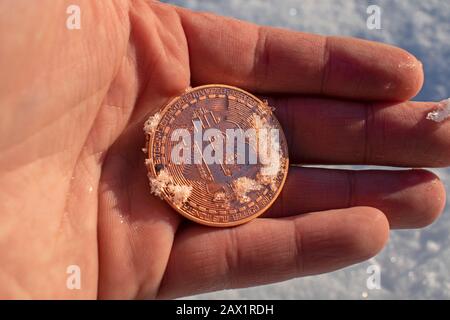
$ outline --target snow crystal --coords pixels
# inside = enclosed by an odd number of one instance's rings
[[[260,151],[261,144],[258,145],[258,155],[260,158],[263,165],[260,171],[261,178],[262,178],[260,182],[269,182],[266,184],[273,184],[275,180],[281,169],[281,165],[282,159],[279,141],[279,135],[275,135],[271,134],[271,130],[274,130],[274,126],[270,125],[266,118],[261,118],[258,114],[253,114],[252,121],[257,131],[258,140],[265,139],[267,142],[263,149]]]
[[[250,201],[250,199],[247,194],[252,191],[260,190],[263,185],[270,186],[272,191],[276,191],[276,179],[281,169],[281,162],[283,161],[280,150],[279,139],[279,135],[274,135],[270,133],[274,128],[265,117],[261,117],[253,113],[251,121],[256,130],[258,145],[258,155],[263,165],[258,173],[257,172],[256,180],[245,177],[241,177],[233,181],[233,185],[236,198],[242,203]],[[267,141],[266,145],[260,142],[262,139]]]
[[[290,8],[289,11],[289,15],[292,16],[296,16],[298,12],[299,11],[295,8]]]
[[[256,191],[261,189],[262,188],[261,184],[256,181],[253,179],[246,177],[241,177],[233,181],[233,188],[236,198],[242,203],[244,203],[250,201],[250,199],[247,194],[252,191]]]
[[[426,244],[426,247],[429,252],[435,253],[439,251],[440,249],[440,245],[434,241],[430,240],[428,240]]]
[[[156,113],[152,116],[150,116],[144,124],[144,128],[143,129],[145,133],[149,134],[153,132],[155,130],[161,119],[161,117],[160,113]]]
[[[170,184],[168,187],[169,192],[173,194],[173,195],[172,199],[175,205],[179,206],[186,202],[192,191],[192,186],[182,185],[178,185]]]
[[[438,105],[436,110],[427,114],[427,119],[430,120],[437,122],[442,122],[448,118],[450,118],[450,98],[447,99],[442,101],[438,104]]]
[[[223,192],[219,192],[215,193],[213,197],[213,201],[224,201],[226,198],[226,194]]]
[[[191,194],[192,186],[182,185],[176,185],[173,180],[169,173],[166,169],[161,169],[156,178],[149,178],[151,189],[151,193],[158,197],[163,198],[163,191],[167,190],[171,199],[175,205],[180,206],[187,201],[188,198]]]
[[[162,193],[164,189],[168,187],[168,185],[172,183],[172,180],[167,170],[163,169],[158,174],[156,178],[150,178],[151,193],[157,196],[162,198]]]

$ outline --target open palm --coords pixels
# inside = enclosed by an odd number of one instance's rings
[[[183,219],[164,202],[150,195],[144,165],[142,126],[145,118],[188,87],[209,83],[221,83],[239,86],[268,98],[285,131],[289,143],[291,164],[369,164],[405,167],[446,166],[450,164],[450,124],[439,125],[423,120],[435,104],[406,102],[420,90],[423,80],[421,63],[401,49],[356,39],[318,36],[255,25],[209,14],[197,13],[152,1],[81,1],[81,30],[70,30],[65,27],[67,4],[62,1],[44,0],[31,4],[25,0],[0,4],[0,113],[0,298],[168,298],[226,288],[244,287],[334,270],[370,258],[382,248],[388,236],[388,229],[422,227],[432,222],[443,209],[446,195],[438,178],[425,170],[387,171],[357,171],[291,167],[284,190],[275,204],[263,217],[236,228],[218,229],[196,225]],[[69,265],[80,266],[82,288],[72,290],[66,286]]]

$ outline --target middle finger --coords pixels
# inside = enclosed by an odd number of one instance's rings
[[[436,108],[437,103],[427,102],[382,103],[364,103],[335,100],[308,98],[289,97],[269,99],[269,104],[276,108],[275,113],[285,132],[288,143],[291,163],[314,164],[360,164],[381,165],[405,167],[445,167],[450,165],[450,122],[436,123],[426,119],[427,114]]]

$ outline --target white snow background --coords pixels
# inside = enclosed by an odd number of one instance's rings
[[[450,96],[450,86],[447,78],[450,73],[450,1],[444,0],[309,0],[171,0],[163,1],[197,10],[208,11],[266,25],[285,27],[295,30],[331,35],[353,36],[387,43],[399,46],[411,52],[423,62],[426,76],[426,81],[423,90],[414,100],[427,101],[439,101]],[[245,289],[220,291],[191,297],[205,299],[450,299],[450,242],[448,234],[450,229],[450,209],[447,205],[443,216],[434,224],[426,229],[412,230],[392,231],[389,243],[379,255],[369,261],[332,273],[295,279],[281,283]],[[382,30],[369,30],[366,25],[368,5],[377,4],[382,10],[381,18]],[[367,268],[372,264],[377,264],[381,269],[381,289],[369,290],[366,285],[368,275]],[[450,190],[450,169],[433,170],[444,180],[447,190]]]

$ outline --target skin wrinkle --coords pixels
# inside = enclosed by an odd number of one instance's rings
[[[157,37],[152,37],[152,39],[158,39],[159,43],[158,48],[162,47],[164,50],[164,55],[157,55],[150,63],[143,67],[141,64],[137,69],[141,83],[136,105],[140,106],[145,104],[144,102],[147,98],[148,100],[147,93],[155,88],[149,88],[148,86],[152,81],[156,75],[165,76],[164,71],[159,69],[160,66],[168,64],[169,60],[168,59],[169,55],[165,47],[162,43],[161,34],[164,34],[160,26],[160,20],[155,17],[153,12],[152,15],[156,21],[158,27],[156,32],[159,33]],[[177,95],[186,89],[189,85],[187,82],[183,81],[169,92],[158,92],[159,95],[165,97],[161,103],[155,103],[155,105],[152,109],[166,101],[170,98]],[[140,27],[134,28],[135,32],[130,36],[130,43],[136,48],[133,43],[139,40],[140,37],[144,37],[141,33],[146,33],[145,22],[142,20]],[[149,48],[147,47],[135,51],[136,53],[136,61],[145,61],[149,53]],[[135,13],[130,15],[132,21],[140,21],[139,10]],[[175,12],[170,14],[179,19],[179,29],[184,30],[183,26],[181,22],[181,18],[177,12]],[[137,118],[139,108],[136,108],[131,118]],[[159,3],[152,3],[152,6],[159,7]],[[176,38],[171,34],[169,37],[173,40]],[[189,56],[188,52],[182,57]],[[186,47],[188,47],[187,42],[185,40]],[[184,39],[186,39],[184,32],[183,33]],[[174,41],[174,43],[178,43],[178,41]],[[159,79],[161,82],[163,79]],[[149,112],[146,113],[148,116]]]
[[[87,153],[87,157],[94,157],[99,164],[103,163],[105,156],[105,152],[109,146],[113,144],[115,140],[114,134],[110,134],[107,141],[104,146],[103,146],[95,141],[87,141],[85,146],[86,150],[90,150]],[[121,114],[113,118],[117,121],[110,127],[117,127],[121,126],[122,122],[124,122],[119,119],[126,119],[128,115],[128,109],[130,108],[123,105],[115,105],[107,104],[103,103],[101,109],[99,113],[104,109],[113,109],[112,113],[117,111]],[[98,129],[95,122],[99,121],[99,117],[97,116],[91,129],[90,135],[96,136]]]
[[[238,236],[235,230],[231,229],[233,230],[228,233],[228,245],[226,245],[226,249],[224,251],[225,270],[223,283],[221,286],[225,288],[230,289],[234,287],[233,281],[235,277],[233,274],[233,270],[239,269],[241,259],[241,255],[238,243],[237,236]]]
[[[423,119],[419,113],[410,113],[404,112],[400,114],[406,123],[409,119],[409,122],[412,123],[417,124],[412,127],[413,128],[419,126],[424,123]],[[419,139],[409,139],[409,140],[413,145],[412,149],[411,147],[412,152],[409,156],[413,157],[415,152],[416,153],[420,152],[421,148],[418,143],[420,137],[417,138]],[[434,154],[435,152],[433,150],[429,150],[429,146],[425,146],[425,147],[426,148],[422,149],[422,152],[430,154]],[[387,125],[385,120],[382,127],[386,129],[383,131],[384,137],[384,141],[386,141],[387,137],[386,131],[387,129]],[[414,137],[414,131],[410,130],[411,132],[410,137]],[[414,107],[408,103],[404,104],[407,106]],[[437,154],[440,152],[436,152]]]
[[[302,225],[294,220],[293,226],[294,242],[295,255],[298,259],[295,259],[295,264],[296,274],[301,274],[305,272],[305,263],[304,259],[308,255],[304,254],[303,233],[301,226]]]
[[[289,106],[290,100],[288,99],[278,98],[274,98],[274,105],[278,106],[279,105],[285,105],[288,107],[284,108],[277,108],[275,111],[275,115],[279,112],[280,112],[284,113],[285,119],[289,119],[290,125],[291,130],[285,132],[286,137],[288,146],[288,150],[290,157],[292,152],[294,150],[295,133],[296,127],[294,124],[295,118],[291,113],[291,109]],[[292,161],[291,158],[290,161]]]
[[[4,286],[4,278],[8,279],[7,281],[8,287],[11,286],[14,288],[11,291],[15,292],[3,297],[5,300],[12,299],[13,299],[18,296],[25,298],[22,300],[31,300],[32,298],[31,294],[28,291],[20,282],[20,278],[14,276],[6,273],[3,269],[0,269],[0,281]]]
[[[154,73],[153,71],[155,67],[161,59],[162,56],[159,54],[152,58],[145,66],[139,65],[135,70],[140,70],[138,79],[139,78],[141,83],[139,87],[142,88],[139,92],[143,92],[147,91],[148,85],[151,81],[153,77]],[[133,48],[136,56],[135,61],[146,61],[141,57],[146,55],[144,49],[135,50],[138,48],[134,44],[136,37],[139,38],[139,34],[143,32],[139,30],[146,29],[137,23],[141,18],[138,13],[133,12],[133,10],[130,10],[130,21],[132,21],[131,26],[137,24],[137,27],[132,27],[130,35],[129,43]],[[138,94],[137,99],[137,104],[139,104],[142,94]],[[148,77],[143,75],[149,75]],[[156,37],[155,39],[160,39]],[[140,23],[143,24],[143,22]]]
[[[369,81],[365,81],[363,80],[367,80],[367,75],[364,74],[364,72],[359,72],[357,78],[356,76],[353,80],[353,82],[355,85],[354,91],[357,92],[362,92],[362,91],[364,87],[364,83],[370,82],[370,79]]]
[[[65,225],[70,224],[70,213],[68,209],[69,205],[69,197],[67,197],[64,202],[64,208],[60,218],[59,225],[57,229],[59,234],[63,230]],[[67,187],[66,194],[71,194],[73,189],[73,184],[74,180],[70,177],[74,176],[74,171],[75,173],[77,166],[76,168],[76,164],[71,172]],[[72,223],[71,228],[75,229]],[[78,163],[79,160],[75,161]],[[79,154],[78,159],[80,156]]]
[[[181,28],[183,36],[184,36],[184,41],[186,45],[187,51],[187,56],[189,68],[190,71],[192,67],[191,65],[191,61],[190,56],[191,56],[190,52],[191,52],[187,35],[185,26],[182,18],[179,12],[177,10],[176,13],[178,18],[178,22]],[[189,85],[191,85],[192,81],[191,77],[191,73],[189,71]]]
[[[294,115],[292,113],[291,108],[286,108],[284,111],[284,112],[289,120],[291,129],[292,128],[296,128],[296,129],[289,130],[287,135],[289,138],[288,145],[288,149],[289,155],[292,154],[293,150],[295,150],[297,149],[294,149],[295,137],[296,135],[297,126],[294,125],[295,119]],[[289,100],[284,100],[288,103],[286,104],[289,104]]]
[[[365,109],[365,115],[364,113],[365,118],[363,122],[364,124],[364,138],[363,142],[364,148],[363,147],[364,152],[363,156],[362,163],[366,165],[370,163],[372,156],[371,140],[370,139],[371,135],[370,134],[371,128],[373,131],[374,127],[371,125],[374,118],[373,105],[373,103],[366,103],[365,106],[364,111]]]
[[[280,211],[283,213],[285,212],[285,202],[286,200],[284,194],[281,192],[278,197],[276,203],[279,202]]]
[[[2,156],[5,157],[5,154],[14,151],[14,149],[20,149],[23,144],[29,143],[30,140],[38,137],[43,134],[42,130],[54,124],[59,119],[53,120],[47,123],[42,127],[41,131],[34,131],[17,144],[9,146],[2,150]],[[46,157],[51,157],[61,153],[65,152],[65,150],[61,150],[59,151],[55,150],[54,152],[48,153],[42,156],[35,158],[26,157],[15,163],[4,164],[9,171],[11,171],[29,164],[33,163],[33,161],[41,160]],[[68,113],[64,114],[61,114],[61,118],[66,118],[68,115]],[[96,94],[105,88],[101,88],[94,94]],[[88,97],[84,100],[90,99],[92,97]]]
[[[325,250],[317,251],[311,250],[311,248],[318,247],[322,249],[329,246],[330,240],[326,236],[328,232],[329,226],[328,220],[321,228],[313,231],[308,231],[308,241],[303,241],[303,247],[304,251],[311,253],[307,257],[311,259],[308,261],[304,261],[304,264],[306,272],[313,268],[314,260],[318,258],[326,258],[326,259],[335,257],[335,253],[329,250]]]
[[[193,70],[193,66],[192,59],[189,57],[194,56],[192,51],[192,47],[189,43],[191,37],[189,36],[191,32],[190,30],[191,26],[187,26],[192,22],[187,23],[183,17],[185,15],[181,13],[188,9],[182,9],[178,7],[175,7],[176,12],[177,12],[182,30],[186,41],[188,52],[189,70]],[[205,19],[209,19],[212,24],[216,22],[213,15],[209,13],[203,12],[198,12],[194,14],[201,16]],[[193,86],[200,85],[203,83],[192,77],[194,76],[192,74],[190,71],[190,85]],[[219,39],[222,39],[222,35],[223,34],[219,33]]]
[[[326,87],[328,79],[329,73],[332,67],[331,64],[332,64],[331,53],[331,44],[329,35],[324,37],[323,54],[323,63],[322,61],[323,66],[322,77],[320,89],[319,93],[322,94],[326,94]]]
[[[348,196],[348,203],[347,207],[349,208],[354,207],[357,202],[355,198],[355,197],[356,177],[354,173],[354,172],[350,171],[345,171],[347,172]]]
[[[127,177],[122,173],[126,171],[119,170],[120,189],[125,191],[126,199],[116,200],[121,204],[119,204],[121,213],[120,220],[121,218],[124,222],[121,224],[127,227],[126,237],[128,240],[128,256],[127,261],[129,261],[129,265],[131,265],[134,272],[131,273],[137,276],[139,268],[136,263],[137,263],[138,259],[136,259],[139,255],[136,254],[137,250],[136,242],[135,238],[136,234],[132,228],[132,223],[131,219],[132,213],[131,206],[132,208],[132,191],[130,190],[131,186],[127,182]],[[114,157],[119,157],[122,159],[122,163],[126,166],[135,166],[134,162],[125,154],[116,153]],[[128,290],[134,292],[134,296],[138,297],[139,295],[140,289],[143,284],[142,281],[133,281],[136,285]],[[110,185],[107,190],[102,190],[103,193],[108,192],[112,193],[114,197],[117,197],[113,189],[113,188],[108,181],[108,185]],[[99,280],[101,279],[99,276]]]
[[[84,142],[82,146],[86,145],[88,140],[91,139],[91,136],[94,129],[93,125],[97,122],[97,118],[103,105],[103,102],[98,109],[94,118],[92,122],[91,123],[90,128],[85,138],[84,137]],[[81,149],[76,158],[75,164],[71,173],[70,177],[74,176],[74,174],[82,157],[85,150],[86,149],[82,148]],[[94,179],[94,183],[91,185],[95,186],[98,186],[100,181],[100,174],[98,174],[96,179]],[[68,198],[65,199],[64,209],[63,216],[67,211],[68,213]],[[72,185],[73,181],[71,178],[69,181],[68,192],[70,193],[72,189]],[[60,221],[60,230],[65,220],[66,221],[70,221],[71,220],[67,220],[62,217]],[[114,82],[115,77],[111,81],[109,85],[110,87],[113,80]],[[98,211],[98,200],[97,202],[97,213]],[[117,69],[116,73],[116,75],[118,71]]]
[[[137,151],[132,153],[132,157],[130,158],[131,155],[125,150],[124,152],[120,152],[115,153],[115,156],[120,156],[123,160],[125,165],[131,169],[129,170],[120,170],[120,172],[133,171],[138,169],[141,165],[141,161],[135,161],[133,157],[143,157],[140,152]],[[125,175],[121,175],[123,183],[126,187],[128,197],[127,199],[128,205],[127,205],[129,214],[124,214],[124,219],[126,219],[126,223],[122,223],[125,225],[131,224],[135,224],[134,219],[129,219],[134,210],[131,207],[130,201],[134,194],[135,183],[132,185],[127,184],[125,180],[127,180]],[[147,297],[149,292],[153,292],[152,295],[156,294],[157,290],[153,291],[153,288],[146,284],[146,279],[138,279],[140,280],[135,282],[140,286],[131,290],[135,293],[133,295],[139,298],[143,298]],[[137,271],[133,272],[137,274],[140,269],[141,271],[141,266],[135,263],[140,260],[139,249],[138,245],[134,245],[132,249],[133,256],[129,258],[130,262],[134,266],[133,269]],[[139,233],[130,227],[128,230],[132,233],[128,235],[129,240],[135,242],[134,238],[139,237]],[[140,133],[141,131],[140,125],[133,130]],[[114,190],[114,187],[111,187],[111,190]],[[121,186],[117,189],[123,189]],[[152,288],[148,290],[148,288]],[[170,247],[169,250],[170,253]]]
[[[108,117],[103,115],[103,110],[107,108],[118,108],[121,112],[120,116],[114,118],[117,122],[115,127],[120,127],[124,121],[123,119],[129,118],[131,114],[130,110],[136,101],[136,96],[134,96],[134,92],[131,93],[131,100],[129,105],[126,105],[126,98],[122,96],[122,104],[114,103],[116,99],[115,93],[123,77],[127,75],[126,71],[132,70],[136,70],[135,61],[136,60],[130,59],[129,48],[125,43],[122,57],[117,61],[120,61],[112,79],[109,84],[109,89],[104,98],[97,113],[97,115],[93,123],[93,125],[88,136],[97,134],[96,129],[96,125],[100,115],[102,119]],[[87,144],[92,149],[91,153],[103,153],[107,148],[113,144],[118,135],[115,133],[110,133],[110,137],[103,148],[99,147],[95,147],[96,143],[94,142]],[[129,39],[131,30],[128,22],[127,24],[126,39]],[[102,157],[98,160],[102,161],[105,157]],[[99,130],[103,129],[101,126]]]
[[[81,98],[81,97],[71,106],[74,108],[78,107],[91,98],[96,95],[108,86],[106,84],[100,87],[91,85],[85,96]],[[56,122],[61,118],[66,116],[67,110],[60,110],[62,111],[57,113],[52,117],[48,118],[47,120],[40,123],[41,126],[46,127],[52,123]],[[70,61],[58,69],[59,73],[68,73],[70,69],[76,66],[82,66],[83,64]],[[35,82],[39,86],[43,84],[48,83],[52,79],[40,79],[40,77],[48,77],[48,75],[37,74],[30,82]],[[16,92],[16,97],[22,97],[27,93],[33,91],[33,84],[29,83],[22,91]],[[55,96],[57,93],[51,98],[56,101],[64,101],[63,95]],[[36,106],[36,102],[39,103],[39,100],[36,101],[36,95],[33,95],[32,105]],[[8,151],[8,146],[4,146],[1,148],[6,148]],[[29,105],[28,101],[24,105]],[[68,70],[66,72],[62,71],[66,69]],[[49,113],[52,115],[55,113]],[[41,102],[44,103],[44,101]]]
[[[389,126],[385,118],[382,118],[382,123],[380,131],[381,131],[381,138],[382,144],[381,142],[382,147],[379,149],[382,149],[385,144],[386,146],[388,139],[388,130]],[[371,113],[371,115],[372,113],[374,120],[376,116],[374,106],[372,105],[370,109]],[[383,153],[382,152],[378,152],[378,154],[377,158],[381,158],[383,157]],[[381,156],[379,155],[380,153],[381,155]]]
[[[254,47],[253,64],[252,68],[253,80],[255,83],[255,87],[265,88],[264,79],[268,79],[269,75],[270,55],[269,45],[270,41],[264,27],[259,25],[257,28],[257,35],[256,42]]]
[[[128,232],[131,245],[130,247],[131,255],[130,259],[132,264],[132,269],[135,271],[134,274],[137,275],[139,274],[139,267],[137,263],[139,261],[138,256],[140,256],[139,250],[135,243],[135,239],[138,237],[138,233],[133,229],[133,223],[127,224],[130,231]],[[151,291],[153,295],[157,295],[158,291],[152,292],[152,289],[145,289],[146,282],[144,277],[144,279],[140,279],[136,281],[136,285],[134,289],[134,295],[137,299],[144,298]],[[129,204],[129,205],[131,209],[131,204]]]

